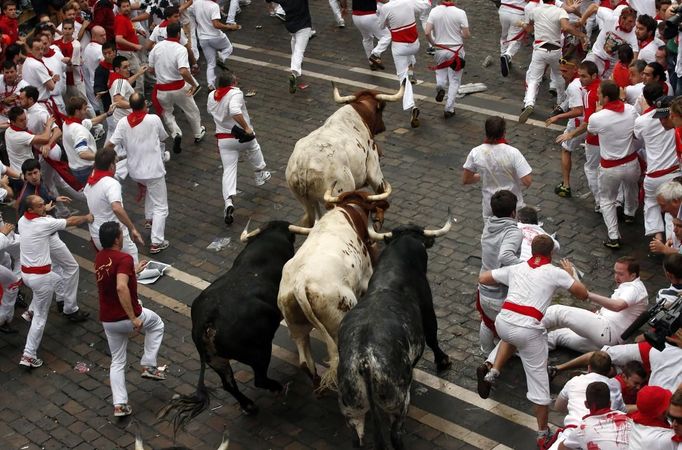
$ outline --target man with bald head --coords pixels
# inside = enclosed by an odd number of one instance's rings
[[[99,112],[104,110],[98,98],[96,97],[94,89],[94,78],[95,72],[100,62],[104,60],[102,49],[102,44],[106,43],[106,32],[104,28],[100,26],[94,26],[91,30],[91,42],[85,48],[83,52],[83,73],[86,93],[88,101],[95,111]]]

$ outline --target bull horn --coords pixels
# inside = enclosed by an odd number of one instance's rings
[[[251,238],[257,235],[261,232],[260,228],[256,228],[256,229],[250,232],[248,230],[249,225],[251,221],[251,219],[249,219],[243,231],[240,236],[240,240],[245,243]]]
[[[444,226],[437,230],[424,230],[423,235],[427,237],[439,237],[444,235],[450,230],[453,221],[455,221],[452,217],[451,212],[449,207],[448,210],[448,217]]]
[[[392,188],[389,182],[384,181],[384,192],[380,194],[368,195],[367,198],[368,201],[379,201],[387,199],[390,195],[392,191]]]
[[[218,449],[216,450],[227,450],[229,445],[230,440],[229,437],[229,433],[226,429],[226,431],[224,431],[222,441]]]
[[[356,100],[356,96],[354,95],[345,96],[341,96],[335,82],[332,81],[333,91],[333,96],[336,103],[341,104],[346,104],[352,102]]]
[[[387,238],[391,239],[392,235],[392,232],[381,233],[375,232],[372,226],[368,226],[368,235],[371,240],[376,241],[381,241]]]
[[[303,227],[291,224],[290,224],[288,228],[290,232],[295,233],[293,234],[307,235],[311,232],[311,228]]]
[[[325,202],[330,203],[336,203],[340,200],[338,196],[333,196],[332,193],[338,181],[334,181],[334,182],[330,188],[325,192],[324,197]]]
[[[375,99],[379,101],[392,102],[396,102],[402,99],[404,93],[406,80],[401,83],[400,89],[396,93],[392,94],[376,94]]]

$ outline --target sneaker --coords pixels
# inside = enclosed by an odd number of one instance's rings
[[[70,321],[75,323],[82,322],[86,321],[89,316],[90,316],[89,312],[85,312],[79,309],[76,312],[68,314],[64,313],[64,317],[68,319]]]
[[[528,105],[523,108],[521,113],[519,116],[518,122],[522,124],[525,123],[532,114],[534,110],[534,106],[532,105]]]
[[[130,405],[126,404],[118,404],[114,406],[114,416],[117,417],[122,417],[127,416],[132,414],[132,409]]]
[[[196,144],[202,141],[206,134],[206,129],[203,125],[201,128],[201,131],[199,136],[194,138],[194,143]]]
[[[177,154],[181,153],[182,149],[181,146],[182,140],[182,136],[178,134],[173,137],[173,152]]]
[[[317,33],[315,29],[313,29],[313,31],[312,29],[309,37],[309,40],[311,40],[316,37]]]
[[[420,125],[419,116],[420,112],[419,108],[413,107],[411,113],[411,117],[410,124],[412,128],[418,128]]]
[[[149,252],[152,254],[156,254],[168,248],[170,244],[168,240],[164,240],[162,243],[156,244],[152,244],[151,243]]]
[[[500,56],[500,63],[501,73],[503,77],[507,77],[509,75],[509,71],[511,58],[507,55],[506,54]]]
[[[37,358],[33,358],[23,355],[22,356],[19,365],[31,368],[35,368],[39,367],[43,365],[43,361],[41,359]]]
[[[144,227],[144,229],[149,229],[149,231],[152,227],[152,223],[153,224],[152,220],[145,220]]]
[[[486,381],[486,375],[489,373],[490,369],[487,363],[483,363],[476,369],[477,381],[477,389],[478,393],[481,398],[486,399],[489,397],[492,386],[490,382]]]
[[[456,115],[455,111],[444,111],[443,115],[445,119],[448,119],[455,116]]]
[[[373,54],[371,54],[368,59],[369,60],[370,68],[373,70],[379,69],[381,70],[385,70],[385,67],[382,62],[380,57],[377,56]]]
[[[11,326],[9,322],[6,322],[1,325],[0,326],[0,332],[6,334],[16,334],[18,331],[12,327]]]
[[[429,45],[426,51],[426,54],[431,56],[435,55],[436,50],[433,46]]]
[[[165,163],[169,161],[171,159],[171,155],[169,151],[164,151],[163,158],[162,156],[162,161]]]
[[[337,27],[340,28],[345,28],[345,20],[342,18],[337,21]]]
[[[635,221],[635,216],[623,215],[624,219],[623,219],[626,224],[633,224]]]
[[[296,75],[292,73],[289,77],[289,92],[290,94],[294,94],[296,91],[296,87],[297,79]]]
[[[555,438],[554,434],[548,427],[548,429],[537,432],[536,439],[537,445],[539,450],[545,450],[549,449],[554,442]]]
[[[255,171],[254,179],[255,183],[257,186],[261,186],[265,184],[271,178],[271,174],[269,171],[265,170]]]
[[[155,380],[165,380],[166,376],[165,371],[158,368],[154,366],[149,366],[142,369],[141,377]]]
[[[435,97],[436,102],[440,102],[439,103],[443,101],[445,94],[445,90],[441,88],[439,88]]]
[[[285,20],[286,22],[286,15],[281,13],[275,13],[274,16],[280,20],[284,22]]]
[[[595,204],[594,208],[594,212],[599,214],[601,213],[601,209],[599,204]]]
[[[570,198],[572,195],[570,186],[565,186],[562,182],[556,186],[554,190],[555,194],[561,197],[568,198]]]
[[[230,225],[233,223],[234,219],[233,215],[234,213],[234,209],[233,205],[229,205],[225,208],[224,215],[224,222],[226,225]]]
[[[559,371],[557,367],[558,366],[550,365],[547,368],[548,374],[550,381],[552,380],[558,375]]]
[[[603,245],[606,247],[611,249],[616,250],[621,248],[621,243],[620,239],[609,239],[605,241],[604,240]]]
[[[21,316],[25,321],[30,323],[32,321],[33,315],[33,311],[29,310],[26,310]]]

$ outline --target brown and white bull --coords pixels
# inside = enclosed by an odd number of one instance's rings
[[[348,192],[333,198],[330,188],[324,196],[326,201],[336,206],[321,218],[310,231],[309,235],[294,257],[284,265],[277,303],[289,329],[290,336],[297,346],[300,367],[311,377],[316,388],[320,382],[310,348],[310,333],[314,327],[320,332],[326,345],[330,364],[335,365],[338,355],[336,343],[338,327],[344,315],[357,304],[357,299],[365,293],[371,275],[374,258],[374,245],[367,228],[371,212],[375,212],[376,220],[383,221],[383,211],[389,206],[385,199],[389,193],[372,195],[362,191]],[[331,378],[326,378],[322,380],[322,387],[331,387],[335,380]]]
[[[321,217],[324,194],[331,186],[336,185],[333,194],[352,191],[368,186],[378,193],[390,192],[390,185],[384,178],[379,162],[380,152],[373,136],[385,131],[382,115],[386,102],[395,102],[401,100],[404,90],[403,85],[397,93],[388,95],[371,90],[365,90],[349,96],[341,96],[336,86],[333,86],[334,101],[340,104],[345,104],[327,119],[322,126],[297,142],[286,167],[286,180],[291,190],[304,208],[305,212],[300,225],[311,227]]]

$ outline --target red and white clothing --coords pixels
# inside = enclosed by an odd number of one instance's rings
[[[24,161],[34,158],[32,143],[35,135],[28,131],[19,129],[13,126],[10,126],[5,133],[6,150],[9,158],[10,167],[15,170],[21,173],[21,166]]]
[[[197,27],[196,29],[199,42],[206,59],[207,66],[206,77],[209,86],[215,86],[215,78],[216,59],[218,56],[222,60],[226,60],[232,53],[233,47],[226,34],[213,26],[213,20],[221,20],[220,8],[217,3],[210,0],[196,0],[189,8],[196,21]],[[298,66],[299,72],[296,76],[300,76],[300,61]],[[292,52],[292,67],[293,65],[293,50]],[[301,51],[300,59],[302,60],[303,56]],[[307,45],[307,38],[304,43]],[[310,31],[308,28],[308,38]]]
[[[52,92],[51,100],[54,101],[59,111],[63,114],[66,112],[63,96],[66,92],[66,65],[63,61],[64,56],[59,48],[54,44],[46,51],[45,51],[42,59],[48,69],[54,74],[59,75],[59,80],[55,82],[55,87]],[[51,106],[50,101],[47,105],[49,109]],[[41,97],[38,101],[42,101]]]
[[[521,40],[525,35],[522,25],[525,19],[525,14],[526,0],[503,0],[498,11],[501,28],[500,43],[500,54],[509,56],[511,59],[517,53],[521,45]]]
[[[139,45],[139,41],[135,27],[129,17],[119,14],[115,15],[115,36],[122,36],[124,39],[133,44]],[[140,57],[137,50],[133,46],[125,44],[117,44],[118,54],[127,58],[130,64],[130,73],[133,74],[137,73],[140,69],[141,63]],[[139,80],[135,86],[135,91],[144,94],[144,84],[142,80]]]
[[[629,446],[629,438],[633,423],[625,413],[608,408],[586,415],[580,422],[576,428],[570,428],[563,431],[564,440],[562,445],[572,449],[628,450],[632,447]]]
[[[586,161],[584,165],[584,170],[588,184],[596,205],[599,206],[599,167],[600,159],[599,136],[588,131],[585,140],[585,153]],[[598,92],[600,84],[600,79],[596,78],[590,85],[582,87],[583,103],[583,120],[587,122],[596,111],[598,100]]]
[[[412,87],[408,79],[410,67],[416,65],[416,55],[419,50],[419,44],[416,18],[427,14],[431,7],[429,0],[392,0],[383,6],[378,14],[381,27],[389,29],[392,39],[392,52],[398,78],[400,83],[406,82],[403,98],[403,109],[408,110],[415,106]]]
[[[237,169],[239,157],[242,151],[254,171],[260,171],[267,167],[257,138],[240,144],[231,134],[232,127],[237,124],[232,117],[240,113],[250,127],[251,123],[242,91],[237,87],[232,87],[220,88],[208,94],[207,110],[211,115],[215,123],[219,151],[223,166],[222,185],[222,191],[225,207],[232,205],[232,198],[237,192]]]
[[[551,236],[554,243],[553,253],[557,254],[560,250],[560,245],[558,241],[543,229],[541,225],[535,224],[527,224],[518,222],[518,228],[523,232],[523,241],[521,247],[520,259],[523,261],[527,261],[532,256],[531,245],[534,238],[539,235],[546,235]]]
[[[113,102],[117,101],[115,98],[118,94],[126,101],[128,101],[130,96],[136,91],[129,82],[128,79],[112,72],[109,79],[109,93]],[[128,116],[133,111],[129,108],[116,108],[112,116],[112,123],[114,126],[110,128],[109,133],[112,134],[116,126],[120,120]]]
[[[588,132],[599,136],[600,159],[599,176],[599,203],[609,239],[620,239],[616,207],[619,194],[622,188],[624,202],[624,215],[634,216],[638,207],[638,182],[640,174],[640,168],[633,145],[633,136],[635,121],[637,114],[635,108],[619,100],[605,104],[603,109],[590,116],[588,120]]]
[[[564,99],[561,105],[563,111],[568,111],[574,108],[583,107],[582,85],[578,77],[576,77],[567,85]],[[561,148],[570,152],[576,150],[585,139],[585,133],[561,144]],[[574,130],[583,122],[583,115],[568,120],[565,130],[565,134]]]
[[[627,44],[631,46],[637,59],[637,53],[639,49],[639,45],[635,33],[635,27],[628,33],[619,28],[619,18],[622,7],[611,10],[600,6],[597,13],[597,21],[603,20],[603,25],[592,49],[585,59],[594,62],[599,69],[599,73],[602,79],[608,79],[617,60],[617,49],[620,45]]]
[[[0,74],[0,122],[7,122],[7,112],[14,106],[20,106],[18,102],[19,93],[22,88],[29,85],[24,80],[17,78],[15,85],[9,85],[5,83],[4,76]]]
[[[682,382],[682,371],[679,370],[682,365],[682,349],[672,345],[666,344],[663,351],[658,351],[645,341],[641,343],[627,344],[603,347],[602,350],[609,354],[614,365],[619,366],[623,366],[628,362],[634,360],[641,362],[646,368],[650,368],[651,372],[648,384],[654,386],[659,386],[674,392]]]
[[[78,40],[73,40],[66,43],[62,38],[53,42],[58,47],[65,58],[70,58],[70,67],[67,66],[66,75],[66,82],[67,86],[75,86],[76,79],[82,83],[83,79],[81,70],[82,62],[82,56],[81,45]]]
[[[374,0],[354,0],[352,7],[352,19],[354,24],[361,34],[363,47],[367,58],[374,54],[377,58],[381,56],[391,43],[391,37],[390,33],[387,29],[380,27],[377,10],[380,3]],[[375,37],[378,41],[375,47],[374,41]]]
[[[95,72],[98,66],[103,59],[102,49],[102,45],[93,41],[88,44],[84,49],[83,54],[83,73],[86,95],[90,104],[95,110],[99,111],[103,110],[100,101],[95,94],[94,89],[94,80]]]
[[[637,59],[646,61],[648,64],[656,61],[656,52],[660,46],[664,46],[666,44],[658,38],[656,36],[650,40],[646,41],[639,41],[639,51]]]
[[[524,368],[528,388],[527,399],[537,405],[549,405],[551,402],[547,369],[548,353],[546,331],[541,322],[543,316],[557,288],[569,289],[575,281],[566,271],[552,265],[549,258],[532,256],[526,263],[494,269],[491,273],[495,281],[509,286],[507,298],[495,320],[495,327],[500,338],[516,347]],[[488,357],[487,362],[494,362],[499,346],[499,344]]]
[[[661,214],[661,211],[656,199],[656,191],[660,185],[680,175],[680,166],[676,151],[675,131],[665,129],[661,124],[659,119],[653,118],[656,108],[650,108],[635,120],[634,136],[644,147],[647,165],[647,171],[643,182],[644,194],[644,214],[645,236],[650,236],[657,233],[663,233],[665,229],[665,224]]]
[[[443,110],[447,112],[454,112],[455,103],[464,70],[456,71],[449,67],[456,59],[465,57],[464,42],[461,30],[469,28],[467,16],[464,10],[457,7],[451,2],[441,2],[441,4],[432,9],[426,22],[432,25],[432,36],[436,44],[434,58],[437,90],[442,89],[447,91],[447,99]]]
[[[47,101],[53,94],[53,92],[48,90],[45,85],[45,84],[51,80],[53,75],[43,61],[30,56],[23,62],[22,73],[23,80],[28,84],[37,88],[39,92],[39,101]]]
[[[152,244],[160,244],[164,242],[165,223],[168,215],[167,189],[165,179],[166,170],[163,161],[165,147],[163,143],[168,137],[160,118],[156,115],[139,112],[134,112],[119,122],[110,140],[113,144],[121,147],[127,155],[127,165],[130,178],[146,187],[145,202],[145,218],[152,221],[151,238]]]
[[[149,66],[155,68],[156,82],[152,96],[152,100],[158,113],[162,116],[172,136],[182,136],[182,131],[175,119],[173,112],[176,105],[185,113],[195,138],[200,138],[202,134],[200,113],[193,96],[187,96],[187,90],[191,87],[185,82],[179,70],[184,68],[189,71],[190,67],[187,49],[174,39],[167,39],[156,44],[149,54]]]
[[[520,179],[530,174],[532,170],[522,153],[516,148],[503,141],[498,143],[484,143],[471,150],[462,168],[481,175],[482,211],[484,219],[493,215],[490,205],[490,200],[493,194],[501,189],[509,190],[517,196],[517,207],[521,209],[524,205]]]
[[[152,32],[147,39],[157,44],[167,39],[167,27],[169,23],[167,20],[164,20],[155,27]],[[186,45],[188,41],[182,28],[180,32],[179,42],[182,46]]]
[[[69,167],[72,172],[81,183],[85,183],[92,170],[94,162],[90,160],[83,159],[81,155],[87,152],[92,152],[94,155],[97,151],[97,147],[95,139],[90,131],[92,127],[92,123],[88,118],[81,121],[70,118],[66,118],[63,127],[62,143],[69,162]]]
[[[564,427],[577,426],[585,415],[590,413],[588,409],[585,405],[587,387],[594,382],[603,382],[609,387],[611,402],[611,406],[614,410],[623,411],[627,410],[623,401],[620,384],[617,380],[592,372],[585,374],[576,376],[570,379],[564,386],[558,395],[562,399],[567,401],[568,414],[564,417]]]

